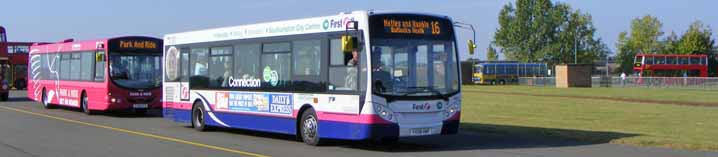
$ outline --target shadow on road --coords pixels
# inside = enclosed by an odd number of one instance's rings
[[[637,136],[636,134],[630,134],[610,132],[600,132],[576,130],[531,127],[499,125],[472,123],[462,123],[460,133],[456,135],[444,136],[419,137],[402,139],[396,143],[383,145],[358,144],[339,145],[342,147],[347,147],[374,151],[393,152],[414,152],[437,151],[476,150],[485,149],[508,149],[531,148],[540,148],[559,147],[589,145],[607,143],[615,139]]]
[[[130,110],[109,111],[105,112],[98,112],[97,115],[109,116],[113,117],[126,118],[159,118],[163,117],[161,109],[152,109],[154,110],[149,110],[145,113],[135,113],[134,111]],[[26,94],[24,90],[12,90],[8,99],[6,102],[14,103],[19,102],[30,102],[34,101],[25,96]],[[82,112],[82,110],[78,108],[64,106],[54,105],[52,109],[59,109],[77,112]],[[38,101],[37,103],[39,106],[40,104]]]
[[[358,141],[328,140],[324,147],[337,147],[366,150],[370,151],[393,152],[428,152],[451,151],[494,149],[544,148],[589,145],[607,143],[615,139],[637,136],[636,134],[629,134],[610,132],[600,132],[562,129],[513,126],[471,123],[463,123],[461,132],[456,135],[403,138],[396,143],[383,144],[367,141]],[[296,137],[292,135],[259,132],[240,129],[214,128],[210,131],[226,132],[229,133],[291,141],[295,141]],[[298,141],[297,144],[303,144]]]

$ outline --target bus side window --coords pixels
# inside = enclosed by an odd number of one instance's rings
[[[322,58],[321,51],[322,44],[321,40],[300,40],[296,41],[293,41],[292,58],[293,56],[293,73],[294,77],[293,81],[294,89],[297,91],[316,92],[321,91],[325,88],[322,83],[322,79],[320,73],[322,69]]]
[[[264,43],[262,47],[261,63],[262,63],[261,69],[262,75],[262,81],[263,81],[261,86],[268,90],[273,91],[285,91],[291,89],[292,78],[291,71],[292,50],[290,42],[281,42],[277,43]]]
[[[81,58],[81,67],[80,80],[85,81],[92,81],[94,77],[92,75],[94,71],[95,60],[96,58],[94,53],[92,52],[82,52],[81,55],[80,60]]]
[[[206,88],[209,82],[208,73],[208,62],[209,52],[207,48],[192,48],[190,54],[190,70],[191,74],[190,81],[190,88]]]
[[[189,80],[189,53],[190,49],[186,48],[184,48],[180,50],[180,67],[181,73],[179,77],[180,81],[183,82],[188,82]]]
[[[341,39],[331,39],[329,48],[330,56],[329,79],[329,85],[327,89],[337,91],[355,91],[357,88],[357,69],[356,65],[346,63],[353,63],[352,59],[350,59],[354,57],[353,51],[352,53],[344,53],[341,49]],[[362,54],[364,53],[358,52]],[[356,55],[359,56],[359,54]]]
[[[209,75],[210,75],[209,87],[215,88],[222,87],[228,87],[229,83],[229,77],[232,76],[232,69],[233,65],[232,54],[232,47],[214,47],[210,49]]]
[[[255,43],[250,44],[240,44],[235,46],[234,61],[235,65],[233,79],[240,79],[253,80],[260,79],[259,71],[260,67],[259,61],[260,57],[261,44]]]

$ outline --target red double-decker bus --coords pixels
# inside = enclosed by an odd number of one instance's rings
[[[0,26],[0,74],[3,74],[9,69],[8,59],[6,50],[7,50],[7,38],[6,33],[4,28]],[[8,99],[9,93],[9,87],[8,82],[4,76],[0,75],[0,101],[4,101]]]
[[[699,77],[708,77],[708,55],[678,55],[656,54],[636,54],[634,61],[634,71],[639,72],[643,76],[654,76],[655,72],[660,71],[687,71],[686,73],[697,73]]]
[[[86,114],[92,114],[98,111],[119,110],[132,110],[143,113],[152,108],[161,108],[161,71],[162,39],[148,37],[120,37],[107,39],[74,42],[70,39],[60,43],[40,45],[36,44],[32,46],[29,55],[30,70],[28,74],[28,97],[33,100],[41,102],[47,109],[57,105],[81,108]]]
[[[27,72],[28,54],[30,47],[35,42],[7,42],[7,53],[9,68],[3,75],[8,81],[10,86],[16,89],[25,89],[27,85],[27,78],[26,80]],[[45,42],[41,44],[46,44]]]

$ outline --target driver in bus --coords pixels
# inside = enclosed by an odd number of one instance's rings
[[[113,76],[118,78],[122,78],[129,79],[127,65],[128,67],[128,65],[127,61],[125,61],[111,60],[111,62],[110,71],[111,71]],[[113,65],[113,64],[117,64],[118,65]]]
[[[356,90],[357,78],[357,66],[359,63],[359,52],[360,50],[355,46],[353,50],[352,49],[351,59],[350,59],[346,62],[347,68],[347,75],[345,78],[345,82],[344,87],[345,87],[352,90]]]

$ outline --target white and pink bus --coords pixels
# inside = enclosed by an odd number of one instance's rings
[[[47,108],[51,108],[56,105],[80,108],[87,114],[92,114],[99,111],[122,110],[133,110],[139,113],[143,113],[150,109],[159,109],[161,105],[161,58],[163,43],[161,39],[146,37],[130,36],[105,39],[74,42],[70,39],[59,43],[45,44],[36,44],[31,47],[29,60],[30,66],[28,74],[28,97],[33,100],[41,102]]]
[[[451,18],[442,15],[406,13],[382,13],[363,11],[338,14],[340,15],[264,23],[169,34],[164,37],[164,117],[175,121],[189,124],[201,131],[211,127],[238,128],[294,135],[307,144],[316,145],[325,139],[394,141],[402,137],[456,134],[459,126],[461,99],[457,47]]]

